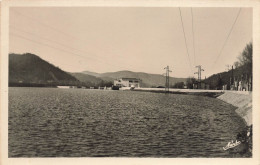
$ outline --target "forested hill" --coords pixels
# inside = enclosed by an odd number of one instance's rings
[[[23,54],[9,54],[9,85],[17,86],[17,84],[27,84],[28,86],[32,85],[33,86],[37,86],[37,84],[45,85],[49,84],[56,85],[70,85],[68,84],[74,85],[79,83],[79,82],[76,78],[69,74],[63,71],[57,67],[45,61],[39,57],[33,54],[27,53]]]
[[[227,71],[229,72],[224,72],[216,74],[215,74],[211,76],[205,80],[203,81],[206,83],[210,85],[211,89],[221,89],[223,84],[224,86],[225,84],[230,85],[230,83],[232,75],[232,70]],[[233,69],[233,79],[236,80],[241,80],[248,81],[250,79],[251,75],[251,74],[246,71],[246,66],[240,66],[239,68]]]
[[[232,76],[234,80],[246,82],[250,82],[252,78],[252,66],[253,60],[252,62],[253,50],[253,46],[252,41],[245,46],[245,47],[243,51],[238,57],[238,61],[235,62],[233,66],[234,66],[235,69],[233,69],[233,77],[232,74],[232,70],[230,70],[227,72],[218,73],[211,76],[205,80],[203,81],[210,85],[210,88],[213,89],[221,89],[222,87],[222,85],[228,85],[228,89],[231,82],[231,78]]]

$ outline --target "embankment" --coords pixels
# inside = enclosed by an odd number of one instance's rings
[[[226,102],[233,105],[233,106],[237,107],[236,112],[237,114],[243,118],[248,126],[252,125],[252,92],[240,91],[242,92],[236,91],[225,91],[224,94],[223,94],[218,97],[217,98]]]
[[[243,132],[238,133],[237,138],[237,140],[241,141],[243,145],[245,146],[244,149],[241,150],[242,154],[246,157],[252,157],[252,92],[241,91],[225,91],[225,93],[217,98],[226,102],[233,105],[233,106],[237,107],[236,112],[236,113],[244,119],[247,125],[247,126]],[[243,148],[242,145],[240,145],[240,149]]]

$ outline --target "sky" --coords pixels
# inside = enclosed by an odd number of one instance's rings
[[[165,72],[164,68],[168,65],[172,71],[170,76],[175,77],[197,77],[194,73],[198,69],[194,66],[201,65],[204,70],[202,73],[202,78],[207,77],[213,74],[227,70],[227,65],[232,65],[243,50],[247,43],[252,42],[252,8],[221,8],[217,7],[213,8],[206,7],[202,8],[152,7],[10,7],[9,32],[9,49],[10,53],[32,53],[68,72],[80,72],[85,70],[99,73],[120,71],[125,70],[158,74],[162,74]]]

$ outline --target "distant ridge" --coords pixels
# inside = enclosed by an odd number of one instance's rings
[[[20,84],[22,87],[22,84],[30,86],[30,84],[33,86],[37,86],[37,84],[41,86],[50,85],[75,85],[79,83],[79,82],[76,78],[57,67],[47,62],[36,55],[30,53],[26,53],[24,54],[9,54],[9,85],[13,86],[12,85],[16,86]]]
[[[100,73],[97,73],[88,71],[85,71],[81,72],[81,73],[93,76],[98,77],[100,76]]]
[[[123,78],[121,77],[134,78],[138,78],[142,80],[142,82],[141,86],[144,87],[151,87],[164,86],[165,84],[165,76],[157,74],[152,74],[141,72],[124,71],[112,72],[102,73],[98,73],[86,71],[85,71],[81,73],[94,76],[102,79],[105,81],[113,81],[114,79]],[[170,84],[173,85],[178,82],[186,82],[187,78],[178,78],[170,77]]]
[[[84,86],[88,87],[92,86],[96,87],[103,86],[111,86],[114,80],[116,79],[125,77],[130,78],[136,78],[141,79],[141,87],[156,87],[165,85],[165,76],[157,74],[152,74],[141,72],[123,71],[102,73],[98,73],[87,71],[82,72],[78,73],[68,73],[42,59],[36,55],[31,53],[19,54],[9,54],[9,86],[48,86],[67,85]],[[187,78],[176,78],[170,77],[170,85],[173,85],[178,82],[185,82]]]

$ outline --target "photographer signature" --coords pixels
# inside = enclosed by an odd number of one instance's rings
[[[236,140],[234,143],[233,140],[231,142],[227,142],[229,143],[224,147],[223,146],[223,150],[227,150],[231,148],[233,148],[239,145],[240,143],[241,145],[241,142]]]

